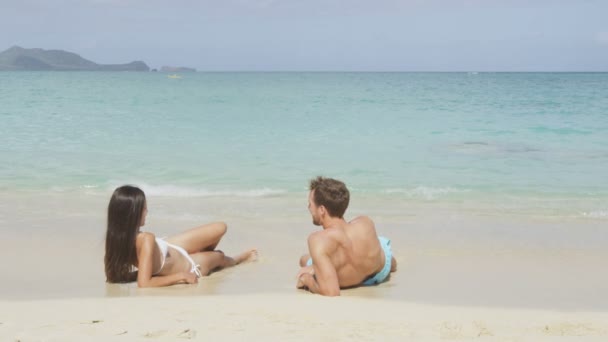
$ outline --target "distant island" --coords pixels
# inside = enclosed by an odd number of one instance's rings
[[[136,61],[125,64],[112,64],[110,65],[98,64],[83,58],[77,54],[61,50],[45,50],[38,48],[26,49],[18,46],[14,46],[0,53],[0,71],[148,71],[151,69],[142,61]]]
[[[187,67],[180,67],[166,66],[162,66],[160,70],[160,72],[169,72],[173,73],[178,72],[196,72],[196,69]]]

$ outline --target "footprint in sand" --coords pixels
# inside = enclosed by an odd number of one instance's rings
[[[552,336],[580,336],[599,335],[601,332],[601,330],[597,329],[590,325],[581,323],[562,322],[558,323],[547,325],[542,329],[545,334]]]
[[[475,321],[470,324],[472,325],[467,324],[463,325],[458,323],[452,322],[443,322],[439,328],[440,338],[443,339],[454,339],[471,338],[475,338],[487,336],[494,336],[494,334],[487,328],[483,322],[479,321]]]
[[[162,336],[166,334],[168,332],[165,330],[158,330],[160,331],[148,332],[146,334],[142,335],[147,338],[157,338]]]
[[[478,332],[477,337],[488,336],[494,336],[492,332],[486,328],[485,324],[484,323],[479,321],[475,321],[474,324],[475,327]]]
[[[192,339],[196,337],[196,331],[194,330],[189,329],[185,329],[178,334],[177,337],[187,339]]]
[[[439,328],[440,336],[441,339],[454,339],[461,338],[463,337],[462,330],[462,325],[454,323],[447,322],[443,322]]]

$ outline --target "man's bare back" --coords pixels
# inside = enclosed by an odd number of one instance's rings
[[[379,242],[373,222],[367,217],[361,216],[343,225],[333,227],[311,234],[308,240],[309,248],[314,264],[323,267],[318,263],[323,262],[325,255],[335,270],[340,288],[352,287],[361,284],[364,280],[380,271],[384,265],[384,255]],[[318,261],[314,260],[322,258]]]
[[[346,204],[338,210],[339,215],[332,215],[324,205],[317,204],[315,197],[317,189],[313,187],[313,180],[309,197],[309,209],[315,225],[323,226],[323,230],[311,234],[308,239],[308,247],[310,255],[301,256],[300,263],[301,269],[298,275],[298,288],[308,288],[311,292],[331,296],[340,295],[340,289],[365,284],[375,284],[385,280],[389,273],[396,271],[396,262],[390,252],[390,242],[387,238],[378,237],[373,221],[365,216],[361,216],[349,222],[344,221],[342,215],[348,203],[348,192],[343,183],[335,180],[319,178],[315,181],[324,182],[330,182],[330,186],[337,185],[338,189],[346,193]],[[328,207],[336,204],[329,202]],[[322,196],[320,201],[325,201]]]

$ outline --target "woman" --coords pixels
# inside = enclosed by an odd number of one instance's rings
[[[123,283],[137,280],[138,287],[156,287],[184,283],[192,284],[197,282],[199,277],[207,275],[214,270],[233,266],[245,261],[254,260],[257,256],[257,250],[253,249],[240,254],[233,258],[215,249],[227,229],[226,224],[222,222],[207,224],[165,239],[158,238],[152,233],[139,231],[145,223],[147,212],[145,193],[137,187],[126,185],[115,189],[109,204],[106,239],[105,270],[107,281],[111,283]],[[137,271],[132,270],[136,267]]]

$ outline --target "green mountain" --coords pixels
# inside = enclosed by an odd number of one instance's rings
[[[14,46],[0,53],[0,71],[150,71],[149,67],[143,61],[136,61],[125,64],[106,65],[98,64],[83,58],[75,53],[59,50],[45,50],[37,48],[31,49],[26,49],[18,46]]]

